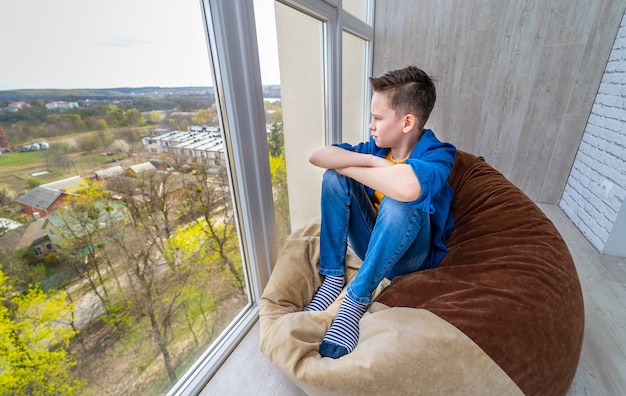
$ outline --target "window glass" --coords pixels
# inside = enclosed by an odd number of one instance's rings
[[[368,125],[367,119],[369,112],[366,108],[366,97],[368,80],[366,74],[367,61],[366,54],[366,41],[362,39],[344,31],[342,34],[343,39],[342,46],[343,55],[342,62],[342,141],[349,142],[353,144],[365,140],[368,135],[367,125]]]
[[[308,159],[313,150],[325,144],[327,131],[325,58],[324,23],[302,12],[277,2],[276,6],[276,18],[283,121],[291,229],[297,229],[319,215],[320,185],[322,170],[309,164]]]
[[[282,99],[276,29],[276,20],[274,0],[254,0],[255,19],[259,52],[259,58],[263,88],[266,129],[268,144],[270,167],[273,189],[274,208],[278,237],[278,243],[280,247],[291,232],[291,221],[286,160],[285,139],[282,105]]]
[[[220,124],[200,3],[196,0],[164,1],[147,0],[94,2],[64,0],[8,3],[0,4],[0,36],[12,38],[4,43],[0,71],[0,217],[18,221],[22,226],[0,236],[0,290],[14,290],[1,298],[28,298],[33,307],[57,307],[55,317],[37,316],[26,324],[18,312],[11,312],[14,321],[5,325],[18,329],[25,324],[34,329],[47,327],[51,331],[32,340],[18,331],[20,339],[0,339],[0,349],[12,348],[10,341],[29,346],[25,357],[50,353],[50,360],[20,372],[20,357],[13,361],[0,354],[0,359],[14,370],[0,368],[0,394],[93,394],[130,395],[165,394],[251,302],[236,215],[228,153],[225,147],[224,126]],[[45,254],[41,247],[30,248],[43,235],[49,238]],[[37,289],[29,289],[29,285],[39,285],[45,296],[40,300]],[[16,245],[24,234],[32,239]],[[5,308],[17,310],[23,305],[13,304]],[[33,263],[33,254],[44,257]]]
[[[367,22],[367,13],[369,5],[369,0],[343,0],[342,3],[343,9],[359,19],[364,22]]]

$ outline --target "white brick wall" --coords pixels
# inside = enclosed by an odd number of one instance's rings
[[[626,13],[618,33],[576,157],[559,205],[565,213],[596,249],[602,252],[626,197]],[[602,195],[602,183],[607,181],[613,185],[607,197]]]

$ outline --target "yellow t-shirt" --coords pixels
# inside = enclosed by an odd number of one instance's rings
[[[379,211],[379,207],[382,200],[384,196],[385,195],[378,191],[374,191],[374,196],[373,194],[372,202],[377,212]],[[399,161],[397,161],[393,160],[392,155],[390,150],[385,159],[390,162],[394,164],[403,164],[408,157],[405,158]]]

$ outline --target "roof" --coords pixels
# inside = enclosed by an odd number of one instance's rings
[[[38,243],[44,240],[49,239],[46,231],[43,227],[45,221],[45,217],[29,224],[26,228],[25,232],[22,234],[21,238],[15,247],[17,249],[24,247],[28,247]]]
[[[27,227],[17,227],[19,228],[3,233],[5,234],[0,234],[0,257],[5,258],[9,257],[13,254],[16,249],[21,238],[25,231],[26,231]],[[4,264],[9,264],[5,262]]]
[[[42,187],[46,187],[68,193],[85,185],[82,176],[74,176],[72,177],[53,182],[41,185]]]
[[[143,163],[137,164],[130,166],[130,169],[137,174],[139,174],[146,171],[152,171],[156,170],[155,166],[151,163],[149,162],[145,162]]]
[[[31,207],[46,210],[63,194],[61,191],[43,186],[39,186],[18,197],[16,201],[21,204],[27,205]]]
[[[69,213],[66,217],[63,212],[56,212],[51,215],[43,219],[43,228],[47,230],[50,227],[61,229],[69,227],[74,233],[79,234],[83,233],[82,229],[84,225],[79,224],[77,220]],[[102,226],[108,225],[113,221],[118,221],[123,220],[126,216],[124,211],[125,207],[123,204],[116,202],[109,202],[105,204],[113,208],[111,212],[107,211],[103,202],[97,202],[96,207],[98,210],[98,223]]]
[[[41,185],[20,196],[16,200],[18,203],[30,206],[37,209],[46,210],[64,193],[70,193],[74,190],[84,185],[83,179],[79,176],[74,176],[72,177],[49,183]]]
[[[115,176],[121,176],[126,174],[127,170],[123,167],[118,165],[118,166],[111,167],[106,169],[94,171],[97,178],[102,179],[108,179]]]

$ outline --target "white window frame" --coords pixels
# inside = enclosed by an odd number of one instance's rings
[[[208,48],[211,55],[211,71],[218,100],[220,121],[224,129],[225,148],[231,161],[228,165],[236,211],[250,303],[213,344],[181,378],[167,395],[193,395],[198,394],[258,319],[260,299],[278,253],[268,149],[267,142],[262,88],[253,5],[252,0],[200,0],[202,9]],[[346,31],[373,43],[373,29],[372,25],[374,0],[370,0],[368,24],[342,10],[341,0],[276,0],[313,15],[326,22],[327,68],[328,143],[341,140],[341,49],[342,31]],[[371,72],[372,54],[371,43],[368,48],[368,72]]]
[[[200,391],[258,319],[259,303],[262,292],[269,278],[271,267],[277,256],[277,243],[267,142],[261,78],[252,1],[238,0],[201,0],[211,64],[214,86],[219,106],[218,113],[224,132],[224,139],[230,162],[227,167],[232,183],[233,197],[237,214],[239,233],[250,303],[212,345],[181,378],[167,394],[174,395],[196,395]]]
[[[366,23],[342,9],[342,0],[275,0],[317,18],[325,23],[326,55],[325,74],[327,78],[325,82],[327,97],[325,110],[328,117],[326,144],[341,143],[342,139],[341,133],[342,127],[342,37],[342,32],[346,31],[369,42],[367,49],[367,66],[366,73],[371,76],[373,55],[373,38],[374,32],[373,19],[375,0],[369,0]],[[366,118],[365,126],[369,123]],[[370,92],[368,88],[368,99]]]

